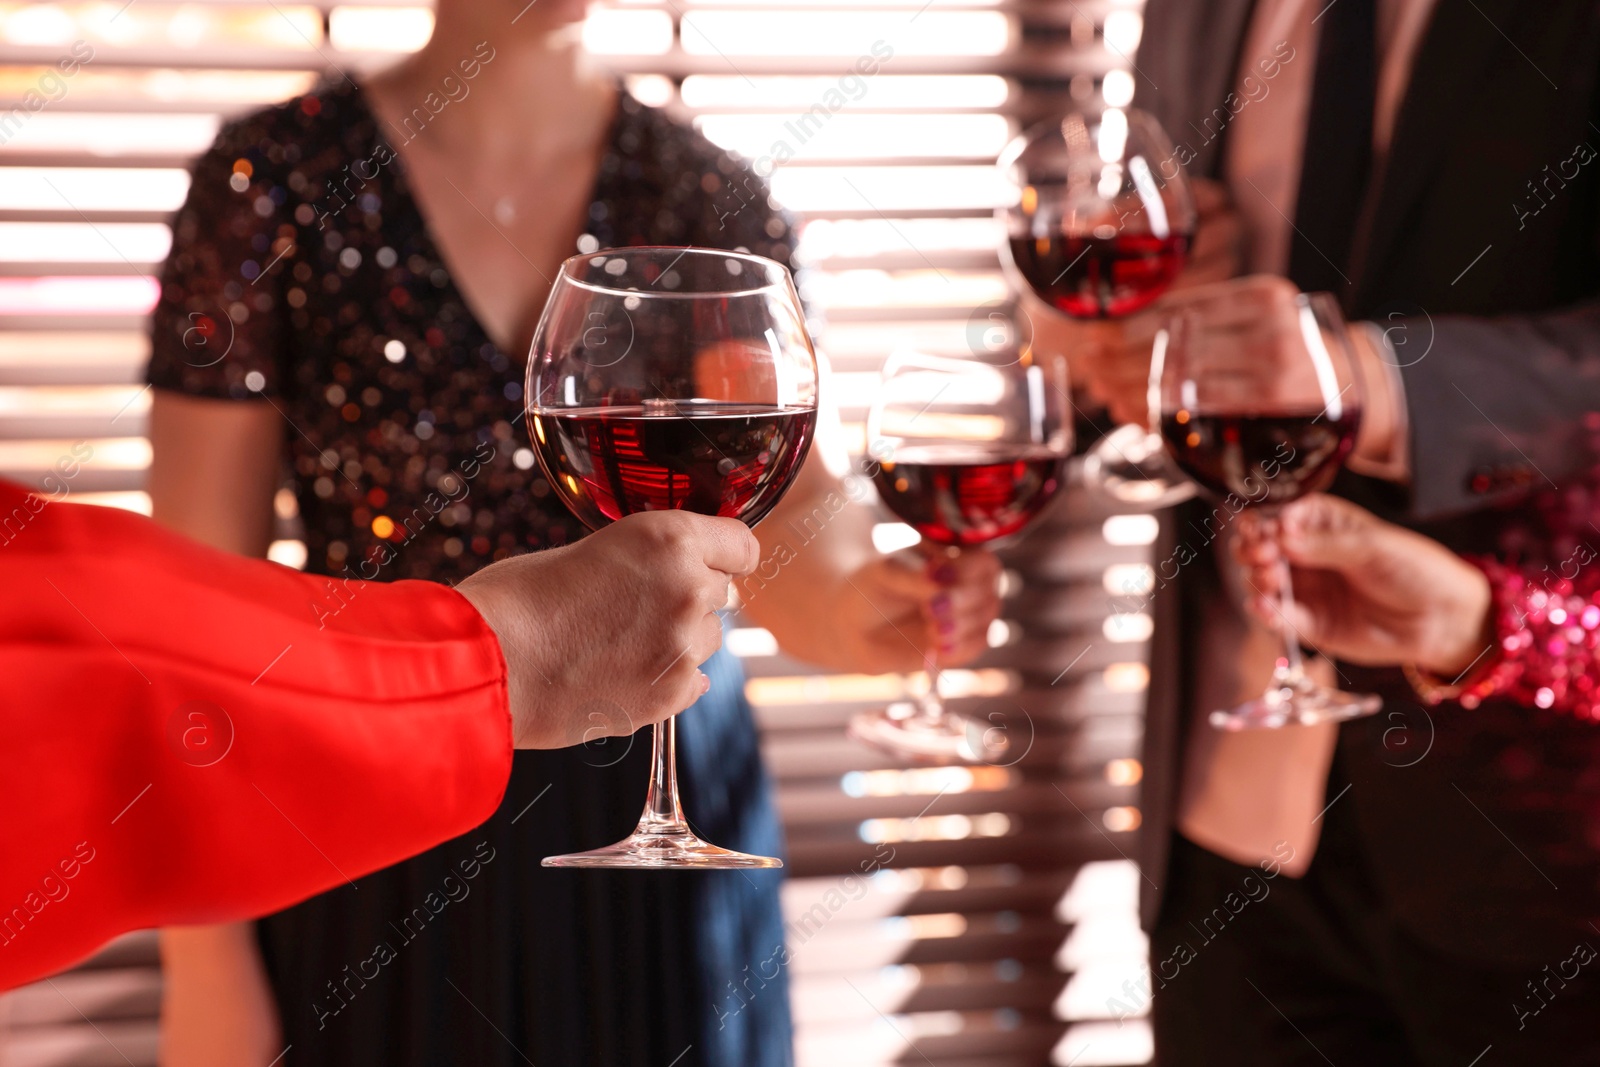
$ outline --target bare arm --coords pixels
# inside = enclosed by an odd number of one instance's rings
[[[269,404],[199,399],[155,389],[151,415],[151,439],[154,452],[148,482],[155,519],[163,525],[218,548],[247,556],[264,557],[272,531],[272,502],[283,445],[284,420]]]
[[[156,521],[222,550],[258,557],[265,555],[272,532],[272,502],[283,446],[284,422],[270,404],[198,399],[156,389],[151,412],[152,461],[148,485]],[[162,932],[162,955],[165,974],[160,1061],[163,1067],[201,1067],[221,1063],[264,1067],[283,1051],[276,1009],[250,922],[168,929]]]

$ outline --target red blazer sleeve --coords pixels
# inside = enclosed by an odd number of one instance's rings
[[[45,500],[0,481],[0,835],[0,989],[58,970],[130,928],[223,921],[267,913],[462,834],[495,811],[509,776],[512,750],[504,661],[491,631],[467,601],[448,587],[423,582],[373,583],[334,581],[199,546],[128,512]]]

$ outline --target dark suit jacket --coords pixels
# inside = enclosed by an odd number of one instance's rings
[[[1360,221],[1350,285],[1340,295],[1349,313],[1393,329],[1410,408],[1412,482],[1409,491],[1345,476],[1340,491],[1463,552],[1520,553],[1524,562],[1559,561],[1576,541],[1600,547],[1600,534],[1574,492],[1595,471],[1600,380],[1600,3],[1567,0],[1520,7],[1509,0],[1439,0],[1417,55],[1386,163]],[[1587,920],[1600,916],[1600,726],[1502,703],[1423,711],[1398,673],[1345,667],[1349,687],[1383,694],[1384,711],[1342,728],[1330,789],[1354,783],[1347,797],[1370,872],[1388,910],[1405,934],[1466,957],[1537,963],[1581,937],[1600,942]],[[1137,66],[1139,104],[1163,120],[1191,174],[1216,175],[1229,119],[1241,106],[1233,93],[1241,49],[1252,0],[1149,0]],[[1218,593],[1209,552],[1158,600],[1146,752],[1143,859],[1156,884],[1162,883],[1184,738],[1196,603]],[[1181,509],[1166,522],[1158,559],[1170,554],[1188,527]],[[1152,922],[1158,900],[1145,900],[1145,919]]]

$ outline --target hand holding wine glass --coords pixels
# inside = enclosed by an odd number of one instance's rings
[[[1071,445],[1071,425],[1064,412],[1067,394],[1063,365],[1053,362],[1054,375],[1036,363],[1030,348],[1009,363],[949,359],[904,352],[889,359],[868,418],[868,448],[877,465],[874,481],[882,505],[919,534],[937,566],[953,566],[963,550],[1017,536],[1052,502],[1064,482],[1064,467]],[[929,759],[978,759],[996,756],[1002,746],[985,723],[947,710],[939,690],[942,648],[925,658],[926,685],[918,700],[860,714],[851,723],[852,736],[896,753]]]
[[[962,666],[988,650],[987,633],[1000,608],[999,581],[1002,569],[998,558],[984,548],[969,548],[949,557],[940,546],[921,545],[912,549],[877,557],[856,570],[836,599],[830,632],[835,641],[851,641],[852,669],[911,671],[922,669],[930,657],[947,666]]]
[[[1059,313],[1034,294],[1031,285],[1020,290],[1036,351],[1062,354],[1069,363],[1071,381],[1108,410],[1116,421],[1145,426],[1148,417],[1145,401],[1151,347],[1164,308],[1187,292],[1238,277],[1243,273],[1243,226],[1225,187],[1211,179],[1189,178],[1196,218],[1194,233],[1182,268],[1167,291],[1146,309],[1127,317],[1099,319],[1074,318]]]
[[[1069,364],[1071,381],[1121,425],[1147,426],[1150,422],[1147,401],[1149,363],[1154,340],[1164,313],[1196,292],[1237,277],[1242,273],[1242,225],[1225,188],[1212,180],[1193,178],[1189,180],[1195,203],[1196,227],[1183,267],[1169,289],[1147,308],[1130,316],[1104,319],[1077,319],[1064,316],[1041,304],[1028,288],[1022,294],[1037,351],[1061,354]]]
[[[731,578],[750,572],[759,560],[759,544],[739,521],[673,511],[629,516],[572,545],[513,556],[476,572],[454,587],[478,609],[498,638],[506,664],[514,743],[520,748],[562,748],[607,736],[628,734],[683,711],[705,692],[710,682],[698,668],[723,643],[718,609],[727,603]]]
[[[636,246],[576,256],[564,262],[535,333],[525,389],[535,454],[551,485],[573,513],[595,530],[628,514],[675,510],[734,518],[752,526],[771,510],[791,485],[809,448],[816,420],[818,369],[792,280],[784,266],[757,256],[704,249]],[[546,866],[735,868],[782,866],[777,858],[741,854],[704,842],[690,830],[678,802],[673,719],[655,726],[651,777],[644,812],[635,833],[620,843],[588,852],[544,859]],[[687,641],[673,662],[698,654],[695,643]]]
[[[1336,302],[1329,294],[1302,294],[1282,279],[1262,278],[1251,284],[1229,286],[1209,299],[1194,300],[1167,316],[1154,348],[1149,387],[1158,400],[1162,438],[1174,462],[1216,500],[1221,524],[1244,509],[1257,508],[1272,516],[1281,506],[1328,487],[1352,449],[1360,422],[1361,389],[1347,329]],[[1232,710],[1214,712],[1211,721],[1218,728],[1241,729],[1336,721],[1372,713],[1380,705],[1376,697],[1350,694],[1316,684],[1303,670],[1299,638],[1292,625],[1284,625],[1285,648],[1264,696]],[[1282,618],[1292,620],[1296,615],[1289,575],[1284,568],[1280,583]]]
[[[1069,360],[1074,382],[1087,381],[1090,395],[1109,410],[1114,418],[1144,425],[1151,417],[1149,369],[1155,337],[1166,320],[1189,306],[1225,309],[1233,293],[1248,307],[1256,290],[1275,289],[1287,300],[1299,291],[1292,283],[1278,275],[1250,275],[1189,286],[1176,286],[1145,312],[1114,323],[1089,324],[1104,332],[1077,347],[1078,356]],[[1405,398],[1392,392],[1391,376],[1397,357],[1378,336],[1378,329],[1346,328],[1350,351],[1363,386],[1361,425],[1351,458],[1385,466],[1393,464],[1399,413]],[[1035,318],[1034,335],[1046,350],[1061,347],[1057,329]]]
[[[1168,138],[1153,116],[1135,109],[1108,108],[1096,116],[1075,113],[1035,126],[1011,142],[998,163],[1010,191],[998,214],[1008,237],[1002,262],[1009,274],[1055,312],[1075,320],[1116,320],[1151,306],[1180,276],[1193,238],[1196,214],[1190,187]],[[1086,483],[1121,501],[1151,505],[1172,502],[1191,490],[1166,463],[1158,440],[1145,425],[1129,426],[1109,434],[1089,452],[1084,470]]]
[[[1275,520],[1252,512],[1240,516],[1234,553],[1254,594],[1246,605],[1268,628],[1281,631],[1290,626],[1303,639],[1328,655],[1363,665],[1411,664],[1444,679],[1454,678],[1481,658],[1491,643],[1491,590],[1482,570],[1432,539],[1383,520],[1347,500],[1316,493],[1286,506]],[[1281,593],[1284,561],[1292,568],[1295,597],[1286,620],[1275,600]]]

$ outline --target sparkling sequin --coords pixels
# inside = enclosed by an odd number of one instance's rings
[[[150,381],[158,387],[204,397],[273,400],[294,427],[286,432],[291,483],[300,505],[310,571],[350,576],[454,581],[508,554],[566,543],[586,532],[553,495],[527,450],[521,407],[524,356],[497,350],[463,301],[409,191],[402,162],[384,141],[362,91],[339,78],[298,100],[230,124],[195,168],[188,201],[178,215],[154,321]],[[761,187],[744,165],[685,127],[622,93],[576,251],[635,244],[687,244],[745,250],[789,263],[794,240],[788,222],[765,200],[742,191]]]
[[[1529,706],[1566,712],[1585,720],[1600,721],[1600,629],[1600,566],[1590,565],[1575,568],[1574,578],[1553,577],[1550,567],[1536,571],[1510,567],[1492,560],[1475,560],[1490,579],[1499,649],[1494,659],[1478,668],[1460,703],[1472,708],[1491,696],[1508,697]]]

